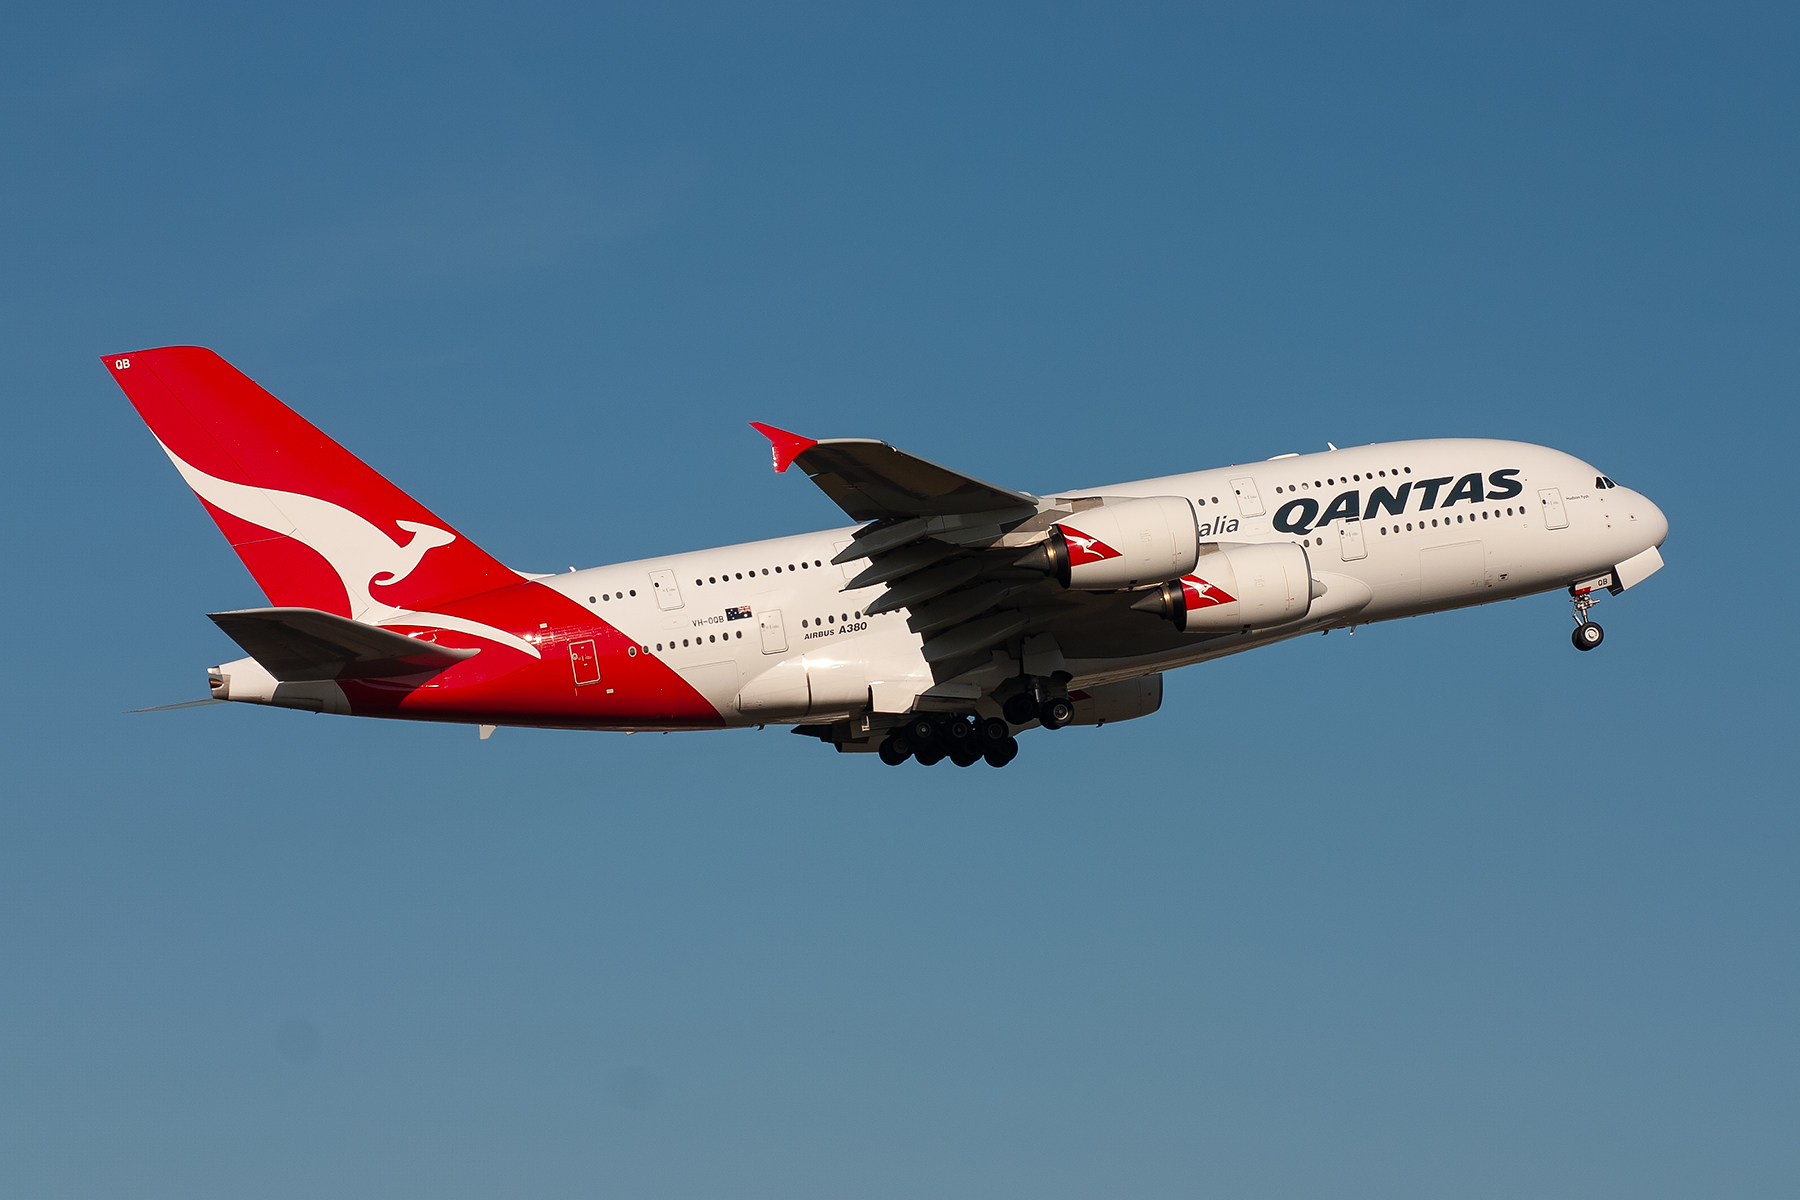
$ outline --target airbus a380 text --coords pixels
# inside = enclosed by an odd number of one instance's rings
[[[857,524],[830,530],[545,576],[508,569],[208,349],[171,347],[106,357],[107,367],[261,587],[272,607],[210,614],[248,655],[209,670],[211,698],[337,714],[466,723],[624,731],[670,731],[786,723],[845,752],[874,751],[886,762],[1007,763],[1025,730],[1135,719],[1160,708],[1163,671],[1308,634],[1567,588],[1573,603],[1575,647],[1591,651],[1603,638],[1588,609],[1658,571],[1668,522],[1653,502],[1568,453],[1520,442],[1450,438],[1379,444],[1041,496],[990,484],[869,439],[812,440],[761,424],[779,472],[796,463]]]

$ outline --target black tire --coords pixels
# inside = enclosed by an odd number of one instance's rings
[[[1603,630],[1597,623],[1585,622],[1577,626],[1572,635],[1572,644],[1580,651],[1589,651],[1597,647],[1602,643],[1604,636]]]
[[[982,745],[977,738],[969,737],[954,746],[949,753],[949,758],[956,766],[964,768],[971,766],[982,759],[984,752]]]
[[[988,743],[983,755],[989,765],[998,768],[1006,765],[1016,757],[1019,751],[1018,741],[1009,735],[1005,740]]]
[[[945,741],[952,747],[968,744],[979,744],[979,733],[974,723],[964,717],[954,717],[947,721],[942,727],[940,732]]]
[[[883,762],[890,766],[899,766],[912,756],[912,747],[903,734],[896,733],[888,737],[879,748],[878,755]]]
[[[1003,706],[1003,712],[1006,719],[1011,725],[1025,725],[1038,717],[1037,703],[1029,693],[1019,693],[1009,698]]]
[[[921,765],[934,766],[946,756],[946,752],[940,745],[934,744],[929,746],[919,747],[914,753],[914,757]]]
[[[1039,708],[1038,717],[1041,725],[1047,729],[1058,729],[1068,724],[1074,717],[1072,703],[1066,698],[1053,698],[1044,702]]]
[[[903,728],[910,740],[916,748],[922,748],[938,741],[938,726],[930,717],[920,716],[910,720]]]
[[[1004,741],[1010,739],[1011,735],[1010,726],[1007,721],[1001,718],[989,718],[980,724],[981,739],[985,743],[991,743]]]

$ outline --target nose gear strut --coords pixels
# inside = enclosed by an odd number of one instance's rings
[[[1570,589],[1574,611],[1573,618],[1577,624],[1570,640],[1576,649],[1585,652],[1597,647],[1603,642],[1604,632],[1601,626],[1588,619],[1588,612],[1598,600],[1592,591],[1599,589],[1578,591],[1574,585]]]

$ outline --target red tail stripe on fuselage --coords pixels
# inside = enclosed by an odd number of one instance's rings
[[[433,635],[440,645],[481,647],[482,652],[425,681],[345,681],[340,684],[355,714],[467,722],[515,717],[526,724],[570,727],[705,728],[723,726],[723,716],[679,673],[576,601],[540,583],[529,581],[439,606],[439,611],[535,638],[541,659],[457,630],[441,630]],[[569,645],[590,640],[595,642],[601,677],[596,684],[577,685]]]

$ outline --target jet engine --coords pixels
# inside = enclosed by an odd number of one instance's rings
[[[1069,725],[1099,725],[1138,718],[1159,711],[1163,697],[1163,676],[1157,674],[1070,690],[1069,696],[1075,713]]]
[[[1161,496],[1121,501],[1088,509],[1052,525],[1048,538],[1016,563],[1053,574],[1066,588],[1101,591],[1129,588],[1176,579],[1194,568],[1198,552],[1197,522],[1191,501],[1183,497]]]
[[[1225,632],[1265,628],[1285,624],[1307,616],[1314,591],[1306,551],[1289,542],[1255,544],[1203,544],[1194,567],[1178,579],[1166,582],[1131,607],[1167,618],[1182,632],[1211,631]]]

